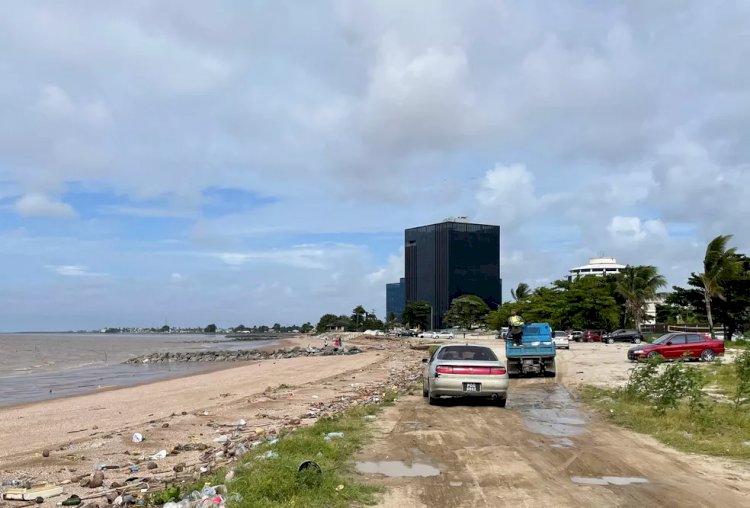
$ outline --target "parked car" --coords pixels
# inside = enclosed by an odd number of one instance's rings
[[[629,342],[639,344],[643,340],[643,336],[640,331],[631,329],[619,329],[607,334],[602,337],[602,341],[609,344],[616,342]]]
[[[580,342],[582,337],[583,333],[582,331],[570,331],[568,335],[568,337],[569,341],[573,341]]]
[[[432,332],[431,337],[434,339],[454,339],[454,333],[450,331],[434,331],[436,332]]]
[[[416,337],[417,333],[413,330],[405,329],[407,330],[401,330],[397,331],[397,336],[400,337]]]
[[[423,376],[423,396],[428,398],[430,404],[436,404],[439,398],[444,396],[455,397],[481,397],[493,399],[502,407],[506,405],[509,378],[506,367],[498,358],[491,348],[483,345],[460,344],[440,345],[429,358],[422,359],[425,364]]]
[[[596,329],[591,329],[589,330],[585,330],[582,334],[581,338],[581,342],[600,342],[602,338],[604,331]]]
[[[564,331],[554,331],[552,338],[553,342],[558,349],[569,349],[569,335]]]
[[[685,358],[686,359],[699,359],[705,361],[711,361],[717,357],[724,354],[725,349],[723,341],[712,339],[708,334],[690,333],[666,333],[650,344],[644,343],[629,349],[627,355],[629,360],[634,361],[649,359],[656,357],[661,357],[668,360]]]

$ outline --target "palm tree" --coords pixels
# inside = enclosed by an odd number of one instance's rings
[[[666,285],[666,280],[663,276],[659,274],[656,267],[648,265],[642,266],[626,266],[619,275],[616,287],[616,291],[625,299],[625,311],[633,318],[636,328],[640,331],[641,323],[645,314],[645,306],[648,300],[656,298],[658,289]]]
[[[717,297],[723,299],[723,283],[734,274],[737,268],[736,248],[731,248],[727,249],[727,244],[733,235],[719,235],[710,242],[707,247],[704,259],[704,272],[697,275],[703,288],[704,299],[706,308],[706,313],[710,332],[713,336],[714,332],[713,319],[711,309],[711,304],[712,298]]]
[[[511,294],[515,301],[518,302],[527,299],[531,295],[529,286],[525,283],[519,283],[516,289],[511,288]]]

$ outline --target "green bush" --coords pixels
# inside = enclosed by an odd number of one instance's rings
[[[624,389],[625,395],[631,398],[653,403],[654,410],[658,413],[663,414],[669,409],[676,409],[681,401],[688,400],[691,409],[697,410],[703,407],[703,393],[702,388],[706,385],[706,380],[701,370],[687,366],[684,362],[680,361],[673,363],[661,368],[659,359],[654,358],[647,363],[636,367],[631,373]]]
[[[736,408],[750,401],[750,350],[746,350],[736,358],[734,364],[735,373],[737,380],[737,384],[734,395],[734,401]]]

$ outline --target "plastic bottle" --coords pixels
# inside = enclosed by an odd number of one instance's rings
[[[206,484],[201,491],[202,496],[208,497],[212,497],[216,496],[216,490],[212,487],[210,485]]]

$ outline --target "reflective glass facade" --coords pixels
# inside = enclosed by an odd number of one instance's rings
[[[442,328],[444,315],[453,299],[464,294],[478,295],[494,310],[501,302],[501,283],[499,269],[500,226],[475,224],[463,222],[443,222],[435,224],[405,230],[405,302],[424,301],[430,303],[433,309],[433,328]]]
[[[399,283],[392,283],[386,284],[386,314],[385,319],[388,320],[393,312],[396,318],[400,322],[405,305],[405,279],[401,278]]]

